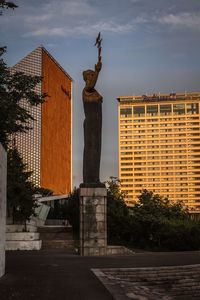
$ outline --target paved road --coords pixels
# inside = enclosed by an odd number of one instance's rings
[[[143,267],[183,265],[192,264],[200,264],[200,252],[164,253],[138,253],[132,256],[120,257],[89,257],[71,256],[67,255],[63,252],[29,251],[14,251],[12,252],[7,252],[6,258],[6,275],[0,279],[0,299],[3,300],[88,300],[108,300],[113,298],[91,271],[91,268],[114,268]]]

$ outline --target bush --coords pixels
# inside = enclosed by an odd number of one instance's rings
[[[133,245],[145,248],[157,250],[169,250],[173,251],[190,250],[196,250],[200,249],[200,224],[190,218],[188,211],[183,207],[181,203],[172,203],[167,199],[146,190],[144,190],[139,197],[139,200],[132,209],[132,219],[131,224]]]
[[[120,190],[120,182],[117,178],[113,177],[110,177],[110,180],[106,182],[107,188],[107,229],[108,243],[111,244],[118,244],[118,245],[130,243],[131,239],[130,222],[131,221],[130,217],[129,210],[124,201],[124,195]]]
[[[74,188],[73,192],[69,194],[70,195],[66,198],[64,203],[55,203],[55,205],[53,209],[52,207],[48,215],[48,219],[57,219],[68,220],[70,224],[73,228],[73,232],[77,235],[79,234],[79,189],[75,188]]]
[[[160,248],[162,249],[174,251],[198,250],[200,249],[200,228],[199,223],[191,220],[185,221],[187,220],[172,220],[174,221],[170,221],[163,223],[160,229],[159,236],[160,234]]]

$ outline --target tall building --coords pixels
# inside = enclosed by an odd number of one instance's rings
[[[200,112],[199,108],[200,98],[200,93],[181,93],[179,94],[164,94],[145,96],[121,96],[117,98],[119,103],[118,108],[119,144],[119,175],[122,185],[121,189],[127,193],[126,203],[131,206],[138,198],[142,189],[147,189],[166,197],[173,201],[182,200],[191,212],[200,212]]]
[[[30,111],[35,120],[30,122],[31,129],[26,133],[21,133],[16,136],[16,144],[20,153],[22,154],[23,160],[27,165],[29,170],[33,171],[31,179],[36,185],[53,190],[54,194],[66,194],[71,191],[72,181],[72,80],[69,75],[50,54],[44,47],[40,46],[33,51],[11,68],[12,72],[18,71],[30,75],[36,75],[44,77],[42,81],[36,88],[36,92],[40,94],[44,92],[48,94],[45,103],[37,106],[30,106],[25,99],[21,101],[21,105]]]

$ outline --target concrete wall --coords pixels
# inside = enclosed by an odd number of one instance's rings
[[[5,271],[5,242],[6,222],[6,188],[7,170],[7,158],[6,153],[4,149],[0,143],[0,277],[4,275]]]

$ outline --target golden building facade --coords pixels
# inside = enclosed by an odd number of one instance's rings
[[[50,54],[43,46],[37,48],[11,68],[12,73],[18,71],[30,75],[42,76],[43,80],[36,88],[36,92],[40,94],[44,92],[48,94],[45,103],[36,107],[29,105],[25,99],[21,101],[21,105],[30,111],[35,120],[28,125],[32,128],[26,133],[21,133],[16,136],[16,145],[23,158],[23,160],[27,165],[28,170],[33,172],[31,179],[37,186],[51,189],[56,194],[67,194],[71,191],[72,183],[72,83],[72,79],[68,74]]]
[[[121,96],[117,98],[119,103],[118,108],[119,144],[119,175],[122,185],[121,189],[127,193],[126,200],[127,205],[131,206],[137,199],[143,189],[147,189],[168,198],[172,201],[176,201],[181,200],[187,206],[191,212],[200,212],[200,113],[199,108],[200,98],[200,93],[180,93],[178,94],[164,94],[145,96]]]

